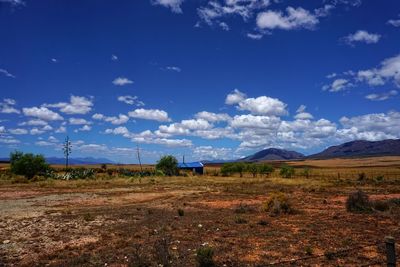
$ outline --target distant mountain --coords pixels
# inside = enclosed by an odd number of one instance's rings
[[[70,158],[69,160],[69,164],[74,165],[80,165],[99,164],[114,164],[116,163],[106,158],[100,158],[86,157],[82,157],[80,158]],[[51,157],[47,157],[46,160],[47,163],[52,164],[65,164],[65,158]]]
[[[270,148],[263,150],[256,153],[247,157],[240,159],[237,161],[253,162],[269,160],[284,160],[303,159],[305,156],[302,154],[297,152],[274,148]]]
[[[102,163],[109,164],[114,164],[116,163],[106,158],[100,158],[86,157],[82,157],[80,158],[70,158],[69,160],[69,164],[72,165],[81,165],[100,164],[104,164]],[[51,157],[47,157],[46,160],[47,163],[52,164],[61,165],[65,164],[65,158]],[[0,162],[5,162],[3,163],[9,162],[9,158],[0,158]]]
[[[372,141],[358,140],[350,142],[335,146],[332,146],[319,153],[308,156],[307,158],[312,158],[321,159],[341,157],[356,157],[379,156],[393,156],[397,155],[400,156],[400,139],[387,139],[389,140],[377,141]]]

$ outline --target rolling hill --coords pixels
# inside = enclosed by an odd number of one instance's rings
[[[400,139],[387,139],[389,140],[377,141],[372,141],[358,140],[349,142],[339,145],[330,147],[319,153],[308,156],[307,158],[316,159],[323,159],[345,157],[357,157],[380,156],[396,156],[400,155]]]
[[[237,161],[252,162],[254,162],[270,160],[284,160],[303,159],[305,156],[302,154],[297,152],[274,148],[267,148],[269,149],[265,149],[247,157],[243,158]]]

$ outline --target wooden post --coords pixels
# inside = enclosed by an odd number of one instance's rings
[[[387,266],[388,267],[396,267],[396,263],[395,246],[395,240],[393,237],[389,236],[388,235],[385,239],[386,250]]]

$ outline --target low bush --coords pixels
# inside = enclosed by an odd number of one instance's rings
[[[358,190],[358,191],[351,193],[348,197],[346,201],[346,207],[347,211],[352,212],[368,212],[372,210],[371,201],[370,203],[369,198],[367,194],[361,190]]]
[[[46,172],[50,168],[42,155],[26,154],[22,152],[16,151],[10,154],[10,169],[13,174],[25,176],[28,180],[33,178],[36,175],[40,175]]]
[[[214,256],[214,250],[212,247],[206,246],[198,249],[196,255],[196,260],[199,267],[212,267],[216,266],[213,258]]]
[[[286,165],[282,165],[284,166],[281,166],[280,172],[280,176],[284,178],[291,178],[293,175],[294,177],[295,171],[294,167]]]
[[[177,211],[179,216],[182,216],[180,217],[184,216],[184,210],[182,209],[178,209]]]
[[[235,223],[240,224],[246,224],[248,221],[244,218],[240,216],[235,216]]]
[[[294,212],[294,210],[290,201],[286,194],[282,193],[283,192],[280,192],[276,193],[272,193],[264,204],[263,206],[263,210],[273,215],[286,214],[290,214]]]

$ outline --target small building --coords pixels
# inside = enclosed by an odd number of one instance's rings
[[[192,162],[188,163],[182,162],[183,163],[178,163],[178,168],[181,170],[189,170],[196,174],[198,174],[202,175],[204,172],[204,167],[203,163],[199,162]]]

